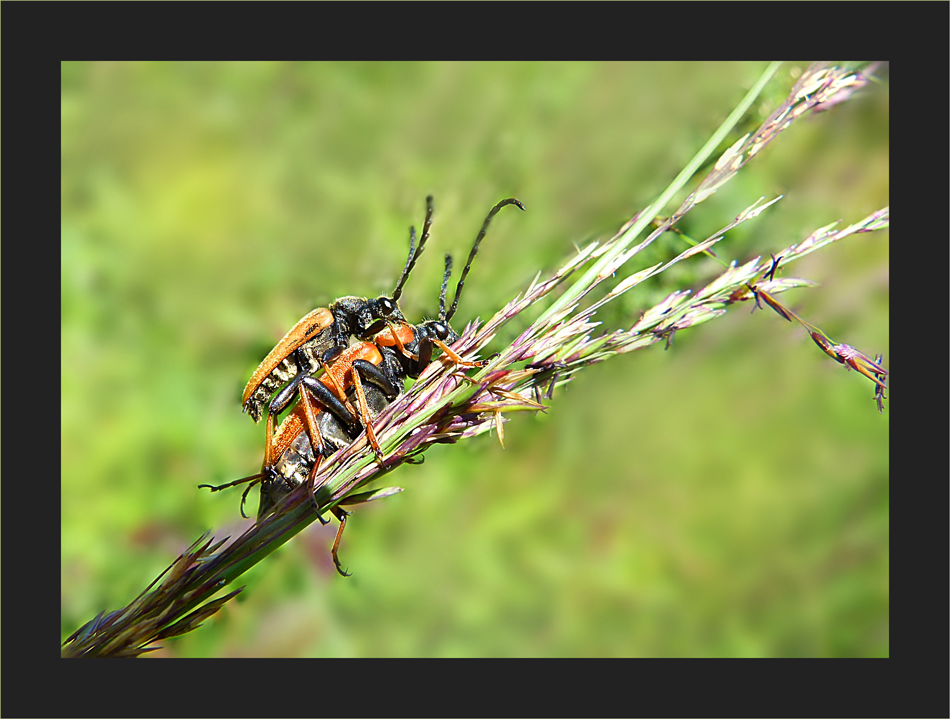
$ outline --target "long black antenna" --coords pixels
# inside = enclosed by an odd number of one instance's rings
[[[429,237],[429,230],[431,226],[434,209],[433,202],[433,196],[429,195],[426,199],[427,209],[421,236],[418,247],[414,247],[414,242],[415,234],[414,227],[411,227],[410,234],[410,249],[408,258],[402,274],[397,284],[392,296],[392,300],[398,300],[401,295],[403,286],[416,262],[423,252],[426,242]]]
[[[410,226],[410,245],[408,258],[398,284],[393,294],[393,299],[396,301],[401,294],[402,288],[401,286],[407,277],[412,265],[416,238],[414,226]]]
[[[445,254],[445,267],[443,279],[440,292],[439,309],[439,319],[444,321],[446,319],[445,314],[445,305],[448,281],[451,274],[452,264],[453,262],[450,254]]]
[[[518,200],[514,198],[508,198],[497,203],[488,214],[483,224],[468,258],[467,263],[460,277],[456,290],[452,305],[445,317],[446,322],[450,320],[457,309],[458,303],[465,279],[470,269],[473,260],[477,253],[480,244],[494,215],[503,207],[507,205],[513,204],[520,208],[524,212],[526,210],[525,206]]]

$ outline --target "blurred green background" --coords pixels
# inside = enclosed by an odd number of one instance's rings
[[[514,194],[529,210],[498,215],[473,269],[455,324],[493,314],[540,270],[550,271],[586,240],[605,237],[662,191],[760,76],[763,64],[497,64],[65,63],[62,68],[62,628],[63,638],[100,611],[123,607],[205,529],[233,535],[246,527],[238,512],[240,491],[210,495],[196,485],[224,482],[259,470],[264,430],[240,412],[240,391],[260,359],[301,315],[342,295],[390,292],[405,260],[409,224],[421,224],[426,193],[436,195],[433,236],[401,303],[409,319],[435,312],[443,252],[466,253],[485,214],[495,201]],[[406,466],[389,478],[408,491],[354,512],[340,550],[352,578],[336,577],[328,553],[336,526],[313,526],[242,578],[248,589],[196,632],[166,643],[159,656],[886,656],[888,652],[888,414],[877,415],[871,382],[825,358],[800,328],[744,303],[722,318],[679,335],[668,353],[660,345],[593,367],[556,395],[546,416],[517,415],[506,427],[506,450],[491,436],[431,450],[422,466]],[[835,219],[850,223],[889,203],[887,83],[792,128],[680,226],[702,240],[761,196],[787,195],[772,211],[729,234],[717,252],[740,261],[787,246]],[[822,283],[781,298],[835,339],[870,353],[888,352],[888,234],[855,236],[784,271]],[[718,268],[687,262],[604,316],[608,329],[631,324],[640,311],[676,287],[698,287]],[[749,118],[751,130],[780,102],[804,65],[785,64]],[[684,246],[668,233],[651,249],[666,259]]]

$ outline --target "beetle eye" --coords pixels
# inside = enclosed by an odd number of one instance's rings
[[[395,303],[390,299],[386,297],[379,298],[379,303],[381,314],[385,315],[389,315],[393,313],[396,308]]]
[[[435,322],[433,327],[439,339],[443,341],[447,338],[449,334],[449,330],[448,326],[444,323],[440,322]]]

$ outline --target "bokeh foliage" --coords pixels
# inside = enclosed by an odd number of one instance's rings
[[[239,412],[240,389],[261,357],[299,316],[344,294],[376,294],[391,288],[404,262],[409,224],[420,224],[427,192],[437,199],[432,243],[409,284],[402,306],[410,319],[435,311],[442,252],[465,253],[487,209],[501,197],[518,196],[530,211],[497,218],[470,277],[457,319],[489,316],[541,269],[552,269],[583,240],[611,234],[631,213],[649,203],[730,111],[763,68],[756,64],[389,64],[65,63],[62,90],[62,629],[64,637],[99,611],[124,605],[205,529],[239,532],[238,495],[205,495],[195,485],[232,479],[259,469],[264,430]],[[520,416],[506,426],[506,451],[491,436],[431,451],[424,466],[403,468],[391,478],[409,491],[355,512],[340,551],[354,577],[336,578],[327,551],[334,529],[315,526],[245,576],[249,588],[203,628],[165,647],[169,656],[879,656],[888,654],[888,415],[877,415],[869,382],[822,356],[805,333],[768,311],[752,314],[742,305],[725,318],[678,335],[670,352],[654,348],[596,366],[556,396],[546,417]],[[789,244],[833,220],[855,221],[888,203],[887,84],[790,130],[683,225],[700,240],[761,195],[787,194],[772,212],[728,235],[716,252],[740,261]],[[788,273],[823,283],[782,297],[828,334],[870,353],[888,352],[887,233],[851,238],[794,266]],[[630,294],[609,321],[630,326],[641,309],[660,298]],[[793,82],[789,63],[759,110],[764,118]],[[697,263],[674,279],[686,286],[703,280]]]

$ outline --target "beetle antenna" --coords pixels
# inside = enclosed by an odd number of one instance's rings
[[[470,253],[465,267],[460,277],[456,290],[452,305],[445,318],[446,322],[450,320],[456,311],[465,279],[470,269],[473,260],[477,253],[480,244],[494,215],[503,207],[507,205],[514,204],[523,211],[526,209],[520,201],[514,198],[508,198],[497,203],[488,214],[483,224]]]
[[[410,226],[410,244],[409,255],[405,266],[399,281],[393,293],[392,300],[397,300],[401,294],[402,288],[401,286],[407,277],[412,265],[413,256],[415,247],[415,231],[414,226]]]
[[[452,264],[452,258],[450,254],[445,254],[445,269],[440,292],[439,309],[439,319],[445,321],[445,306],[448,280],[451,274]]]
[[[421,236],[418,246],[414,246],[414,241],[415,237],[414,228],[411,227],[409,255],[402,274],[397,284],[392,296],[392,300],[398,300],[401,295],[403,286],[416,262],[423,252],[426,242],[429,237],[429,230],[431,226],[434,209],[433,202],[433,196],[429,195],[426,199],[427,209]]]

